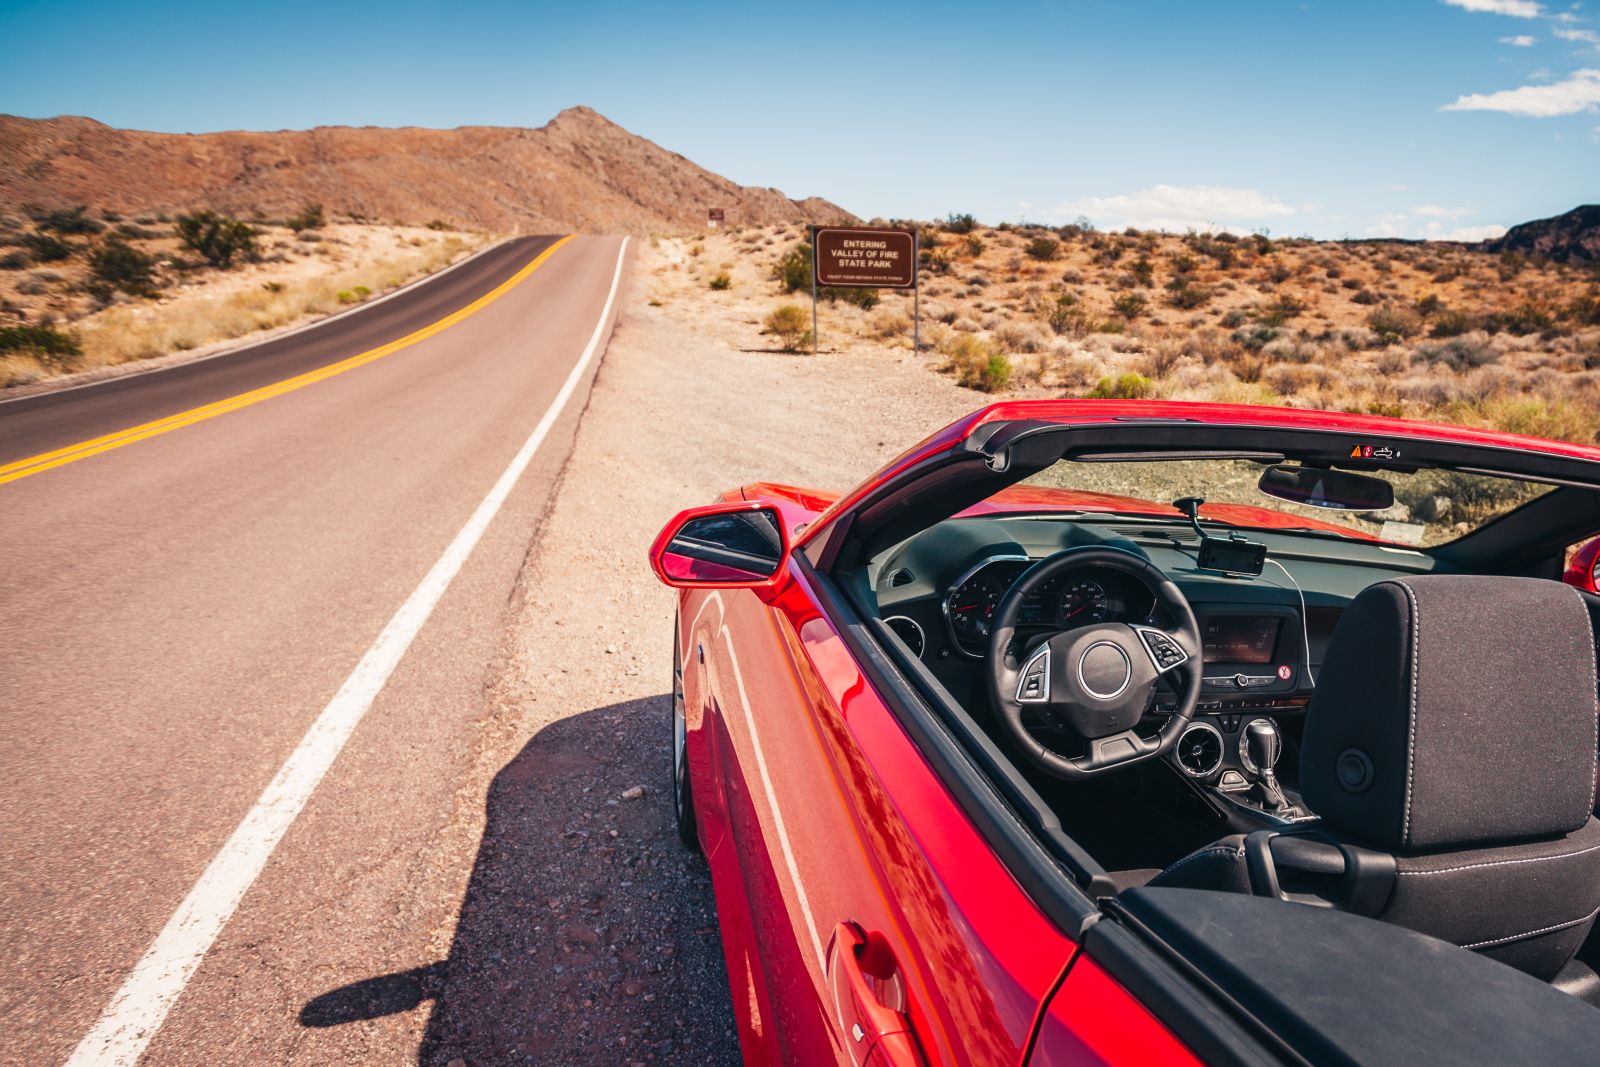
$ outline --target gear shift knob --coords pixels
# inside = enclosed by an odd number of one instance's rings
[[[1247,724],[1245,737],[1250,759],[1265,778],[1273,775],[1273,769],[1281,754],[1282,739],[1275,725],[1266,719],[1257,719]]]

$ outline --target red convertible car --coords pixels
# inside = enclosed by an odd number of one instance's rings
[[[901,1064],[1594,1062],[1600,1051],[1600,822],[1595,816],[1600,448],[1442,425],[1302,410],[1151,402],[1029,401],[995,404],[926,439],[844,496],[758,483],[675,517],[651,549],[654,572],[679,592],[673,706],[675,795],[680,834],[710,865],[742,1050],[749,1063]]]

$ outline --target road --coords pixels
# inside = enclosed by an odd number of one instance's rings
[[[382,303],[242,352],[0,405],[0,702],[6,741],[0,752],[1,1063],[126,1062],[176,1063],[381,1062],[417,1054],[419,1015],[402,1012],[325,1030],[299,1025],[307,1001],[358,976],[400,972],[441,955],[467,874],[452,859],[473,848],[473,812],[459,785],[475,754],[515,581],[569,450],[598,356],[627,254],[618,238],[518,238]]]

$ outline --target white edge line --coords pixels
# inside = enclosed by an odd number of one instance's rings
[[[600,345],[621,278],[628,238],[624,238],[604,307],[590,340],[553,401],[516,455],[442,555],[388,623],[189,892],[143,957],[138,961],[97,1022],[66,1061],[69,1067],[131,1067],[137,1062],[242,899],[372,703],[514,487],[583,378]]]
[[[0,398],[0,405],[19,402],[91,388],[117,381],[189,367],[222,357],[234,355],[324,326],[338,320],[364,311],[442,277],[516,238],[509,235],[493,242],[442,269],[418,278],[377,298],[267,337],[247,341],[189,360],[135,370],[53,390],[47,390],[20,396]],[[150,357],[151,361],[164,357]]]

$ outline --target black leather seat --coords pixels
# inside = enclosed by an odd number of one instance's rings
[[[1575,591],[1556,582],[1523,578],[1432,576],[1383,581],[1360,593],[1335,630],[1307,715],[1300,764],[1302,798],[1321,819],[1310,836],[1266,840],[1279,865],[1287,864],[1303,885],[1341,876],[1355,855],[1377,856],[1382,882],[1358,911],[1482,952],[1547,981],[1556,977],[1581,945],[1600,909],[1600,822],[1594,817],[1597,738],[1596,651],[1588,611]],[[1149,884],[1252,892],[1245,837],[1234,836],[1193,853],[1164,870]],[[1256,892],[1261,892],[1260,843],[1253,841]]]

